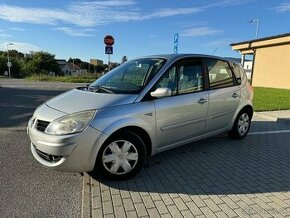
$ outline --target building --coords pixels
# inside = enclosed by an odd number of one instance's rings
[[[59,60],[56,60],[59,66],[60,72],[58,73],[67,76],[77,76],[88,73],[87,72],[87,70],[82,69],[78,66],[73,63],[70,63],[63,59]]]
[[[251,80],[253,86],[280,88],[290,89],[290,32],[285,34],[277,35],[253,40],[240,42],[231,44],[233,50],[240,52],[242,55],[242,63],[245,67],[245,61],[243,61],[247,55],[253,55],[252,69]]]
[[[103,66],[103,61],[98,59],[90,59],[90,64],[91,64],[95,66]]]

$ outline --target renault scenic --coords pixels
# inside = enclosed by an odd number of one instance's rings
[[[153,155],[166,150],[219,134],[226,132],[234,139],[241,139],[245,137],[249,130],[253,113],[252,101],[253,91],[242,68],[239,64],[220,57],[189,54],[148,56],[128,61],[104,75],[88,86],[77,88],[64,93],[49,100],[37,108],[28,124],[27,131],[31,141],[31,151],[36,160],[44,166],[60,171],[82,172],[95,171],[106,178],[119,180],[129,178],[137,174],[142,168],[146,160]]]

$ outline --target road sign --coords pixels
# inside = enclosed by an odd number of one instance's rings
[[[10,67],[8,68],[12,67],[12,63],[11,62],[7,62],[7,67]]]
[[[104,43],[108,46],[112,46],[114,43],[114,38],[110,35],[108,35],[104,37]]]
[[[113,47],[111,46],[105,46],[105,54],[113,54]]]
[[[174,36],[174,49],[173,49],[175,54],[179,53],[178,52],[178,34],[177,32]]]

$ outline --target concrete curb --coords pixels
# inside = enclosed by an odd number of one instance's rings
[[[83,182],[82,199],[81,217],[82,218],[91,218],[92,216],[92,210],[91,193],[91,180],[90,176],[86,173],[84,173],[83,176]]]
[[[290,124],[290,117],[289,119],[281,118],[277,118],[277,117],[265,114],[262,113],[264,112],[254,112],[254,115],[255,117],[264,119],[275,122],[286,124]]]

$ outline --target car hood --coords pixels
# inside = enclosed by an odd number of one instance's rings
[[[68,114],[82,111],[87,110],[99,109],[109,107],[133,103],[138,96],[138,95],[113,94],[111,94],[90,92],[76,89],[74,89],[57,96],[50,100],[46,102],[46,105],[52,108]]]

